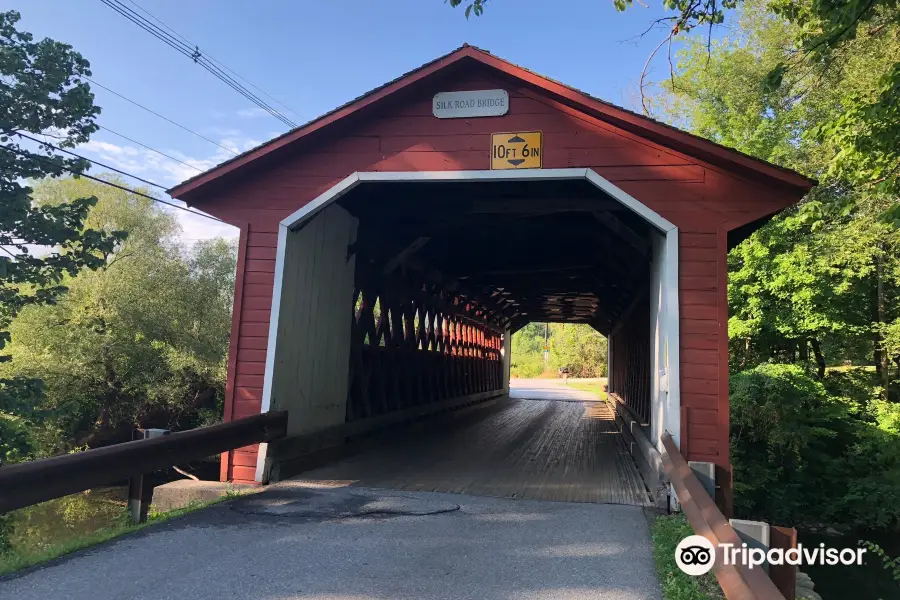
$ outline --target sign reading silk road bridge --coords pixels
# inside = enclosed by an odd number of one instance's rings
[[[456,118],[479,117],[500,116],[506,114],[509,108],[509,100],[508,93],[504,90],[480,90],[474,91],[440,92],[433,97],[433,115],[438,118]]]

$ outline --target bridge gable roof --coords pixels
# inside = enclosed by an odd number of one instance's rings
[[[313,134],[326,133],[337,124],[352,116],[361,117],[397,99],[407,89],[457,69],[482,66],[534,88],[561,104],[665,147],[741,175],[764,179],[772,184],[794,190],[798,196],[815,185],[816,181],[791,170],[766,162],[610,103],[500,58],[480,48],[465,45],[395,79],[311,121],[181,183],[168,190],[171,196],[193,202],[201,199],[223,178],[244,172],[253,164],[297,148]]]

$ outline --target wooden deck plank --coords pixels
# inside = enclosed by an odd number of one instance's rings
[[[611,410],[605,403],[532,399],[511,399],[474,415],[429,423],[359,455],[304,473],[298,479],[320,481],[351,481],[357,486],[406,490],[443,492],[556,501],[649,505],[648,496],[638,472],[617,431]]]

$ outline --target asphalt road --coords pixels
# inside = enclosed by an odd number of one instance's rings
[[[568,386],[561,379],[524,379],[512,378],[510,382],[510,398],[579,401],[586,401],[599,400],[597,395]],[[596,380],[605,383],[605,378]]]
[[[288,485],[274,487],[260,494],[209,508],[0,582],[1,600],[119,600],[123,598],[217,600],[237,598],[267,600],[440,600],[548,599],[659,600],[645,518],[640,507],[514,500],[446,494],[363,490],[359,488],[316,490]]]

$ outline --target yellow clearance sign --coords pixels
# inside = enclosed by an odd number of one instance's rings
[[[542,132],[529,132],[499,133],[492,134],[491,170],[542,168]]]

